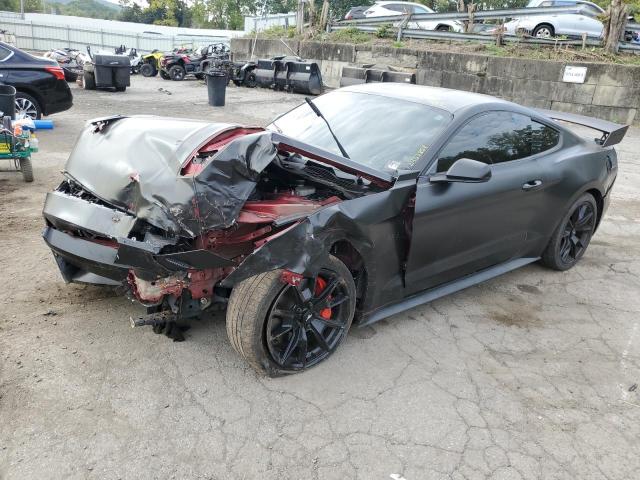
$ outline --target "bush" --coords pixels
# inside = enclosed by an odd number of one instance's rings
[[[355,27],[351,27],[344,29],[331,32],[330,36],[330,40],[345,43],[364,43],[368,42],[372,39],[369,33],[363,32],[359,30]]]
[[[276,25],[259,32],[259,36],[265,38],[292,38],[296,35],[296,30],[295,26],[291,26],[287,28],[283,27],[285,26]],[[255,33],[252,33],[251,36],[255,35]]]
[[[376,37],[381,38],[385,38],[390,36],[394,33],[393,32],[391,25],[387,24],[381,24],[377,29],[375,33]]]

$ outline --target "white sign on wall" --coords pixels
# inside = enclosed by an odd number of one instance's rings
[[[587,67],[570,66],[566,65],[564,70],[563,77],[563,82],[572,83],[584,83],[586,78],[587,71]]]

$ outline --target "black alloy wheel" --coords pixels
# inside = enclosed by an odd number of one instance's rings
[[[333,352],[343,339],[346,334],[351,321],[350,300],[349,290],[344,279],[327,269],[322,269],[316,280],[312,293],[309,288],[302,290],[287,284],[276,298],[268,314],[266,325],[266,339],[268,350],[276,364],[284,370],[298,370],[307,368],[320,362]]]
[[[598,208],[594,196],[589,193],[585,193],[571,206],[554,232],[542,256],[542,263],[553,269],[563,271],[572,268],[583,256],[589,244],[597,225],[598,215]]]
[[[593,205],[589,202],[583,202],[577,206],[565,224],[559,246],[559,256],[563,263],[570,264],[574,264],[579,260],[586,250],[595,227],[596,213]]]

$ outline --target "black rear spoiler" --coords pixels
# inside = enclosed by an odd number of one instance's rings
[[[537,112],[552,119],[566,122],[583,126],[602,132],[601,138],[596,140],[601,146],[606,147],[620,143],[624,137],[629,127],[628,125],[622,125],[607,121],[577,114],[541,109],[536,109]]]

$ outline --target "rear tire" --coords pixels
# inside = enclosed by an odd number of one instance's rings
[[[589,244],[597,223],[598,209],[595,199],[591,194],[585,193],[569,209],[553,234],[541,258],[541,263],[554,270],[563,271],[570,269],[582,258]]]
[[[84,82],[83,82],[85,91],[86,90],[95,90],[96,88],[95,76],[92,73],[86,72],[84,74]]]
[[[302,371],[323,361],[333,353],[346,337],[354,316],[356,291],[355,284],[348,268],[337,258],[330,256],[322,267],[310,299],[319,302],[309,311],[309,301],[303,302],[297,294],[297,288],[283,282],[282,277],[283,270],[275,270],[253,276],[239,283],[233,288],[227,309],[226,320],[227,334],[234,349],[257,371],[271,376],[275,376]],[[319,285],[320,277],[328,279]],[[321,298],[325,289],[327,294]]]
[[[23,92],[17,92],[15,96],[15,100],[16,118],[29,117],[35,120],[37,119],[41,119],[42,115],[42,109],[37,99],[30,95]]]
[[[445,25],[439,25],[438,27],[437,25],[436,31],[447,32],[448,32],[452,29],[449,26]]]
[[[30,158],[21,158],[20,161],[20,168],[24,181],[28,183],[33,182],[34,178],[33,173],[32,163]]]

